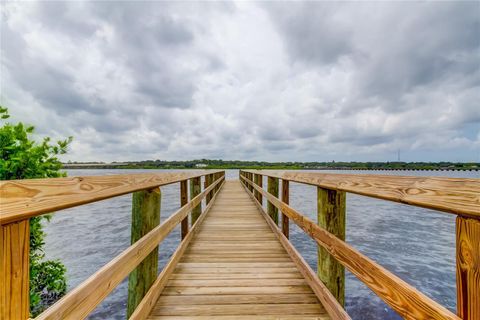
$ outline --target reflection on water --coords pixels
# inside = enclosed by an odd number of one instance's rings
[[[455,280],[455,233],[454,216],[414,207],[348,194],[347,199],[347,242],[432,298],[451,310],[455,310],[456,297]],[[75,287],[129,246],[130,242],[130,224],[131,194],[66,210],[54,215],[51,223],[47,224],[46,253],[48,257],[61,259],[67,267],[69,290]],[[363,284],[351,274],[347,272],[346,291],[346,309],[353,319],[401,319],[397,315]],[[125,319],[127,288],[127,281],[123,281],[91,315],[89,319]],[[290,201],[292,206],[312,219],[316,220],[316,187],[290,183]],[[316,270],[316,244],[296,226],[291,224],[291,241],[312,267]],[[165,219],[179,208],[179,184],[162,187],[161,219]],[[160,268],[164,265],[177,246],[180,240],[180,231],[178,226],[163,242],[160,247]],[[436,175],[460,177],[479,177],[478,172],[383,172],[368,171],[367,173],[406,175]],[[162,170],[68,170],[68,176],[95,175],[147,172],[162,172]],[[238,170],[227,170],[227,179],[238,179]]]

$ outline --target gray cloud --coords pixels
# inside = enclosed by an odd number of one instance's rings
[[[354,50],[352,39],[353,33],[352,26],[348,25],[347,21],[342,21],[342,16],[334,13],[341,13],[342,8],[348,5],[341,3],[337,4],[329,2],[317,3],[300,2],[291,4],[281,3],[267,2],[263,5],[272,15],[272,17],[282,35],[286,38],[288,51],[293,60],[302,59],[311,63],[328,64],[334,63],[343,56],[352,54]]]
[[[448,160],[477,161],[480,144],[480,38],[479,2],[337,3],[323,2],[281,3],[223,3],[153,2],[66,2],[8,3],[3,6],[1,23],[2,103],[9,106],[14,116],[37,126],[40,133],[57,137],[72,135],[76,138],[67,160],[130,160],[148,158],[175,159],[207,158],[285,160],[353,160],[357,159],[388,160],[395,157],[398,149],[410,160]]]

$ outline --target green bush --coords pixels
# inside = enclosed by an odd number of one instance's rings
[[[3,123],[0,129],[0,180],[59,177],[66,175],[60,171],[61,163],[57,156],[67,152],[67,148],[72,138],[65,139],[54,144],[50,142],[50,138],[44,138],[41,143],[37,143],[31,136],[34,132],[34,126],[26,126],[22,123],[12,124],[4,121],[9,118],[8,109],[0,106],[0,117]],[[48,215],[30,218],[30,312],[32,316],[38,315],[66,293],[66,268],[59,260],[45,260],[44,245],[45,234],[41,223],[50,219]]]

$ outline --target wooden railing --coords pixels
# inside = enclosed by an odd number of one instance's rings
[[[282,216],[281,229],[287,239],[290,219],[295,223],[318,244],[318,276],[340,304],[344,304],[344,295],[345,267],[363,282],[393,309],[406,319],[462,319],[475,320],[480,319],[480,180],[452,178],[333,174],[254,170],[240,170],[240,179],[261,209],[264,197],[268,200],[267,213],[278,228],[279,221],[278,210]],[[457,214],[456,226],[457,276],[457,316],[378,264],[361,253],[345,242],[346,208],[346,192]],[[317,187],[318,203],[318,224],[289,206],[289,182],[307,184]],[[268,177],[267,191],[262,188],[263,175]],[[279,199],[279,180],[283,182]]]
[[[152,287],[160,288],[165,285],[164,280],[176,262],[173,258],[157,278],[158,244],[181,222],[182,241],[175,256],[178,261],[194,231],[210,208],[218,191],[223,184],[225,171],[211,171],[172,173],[139,174],[22,180],[2,181],[0,187],[0,319],[29,319],[29,218],[59,210],[118,196],[133,192],[132,211],[132,245],[86,280],[41,314],[35,319],[83,319],[129,274],[129,293],[127,315],[134,319],[141,318],[152,302],[156,301]],[[180,192],[181,208],[159,225],[161,192],[159,187],[180,182]],[[201,207],[202,199],[206,199],[207,206],[203,212]],[[205,176],[204,190],[201,192],[201,176]],[[190,202],[188,198],[187,181],[190,181]],[[191,211],[191,226],[189,231],[188,215]]]

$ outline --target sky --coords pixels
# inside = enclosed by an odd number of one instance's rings
[[[143,2],[78,1],[74,2],[1,2],[1,46],[0,103],[9,108],[12,122],[22,121],[36,126],[37,137],[74,137],[65,161],[120,161],[153,159],[172,160],[209,159],[283,161],[396,161],[399,150],[402,161],[480,161],[480,2],[169,2]]]

